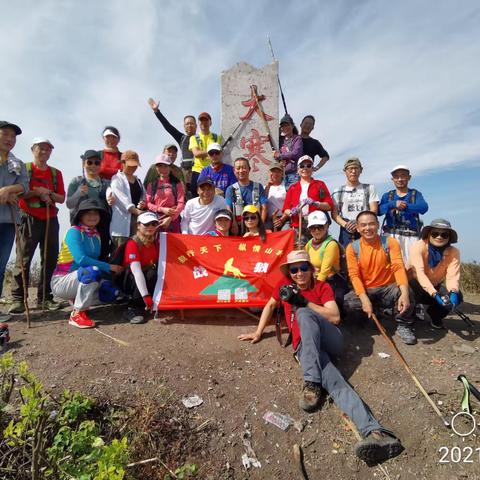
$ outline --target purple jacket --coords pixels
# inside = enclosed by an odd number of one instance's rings
[[[282,145],[280,149],[281,155],[278,160],[285,160],[285,173],[289,173],[296,172],[298,159],[303,155],[303,143],[302,139],[300,135],[294,135],[289,138],[285,138]]]

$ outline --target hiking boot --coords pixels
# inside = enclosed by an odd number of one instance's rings
[[[8,313],[13,314],[21,314],[25,312],[25,307],[23,301],[20,301],[16,300],[14,301],[13,301]]]
[[[43,309],[51,311],[55,311],[60,309],[63,308],[63,304],[60,302],[56,302],[53,300],[45,300],[44,304],[44,306],[42,301],[38,299],[37,304],[37,309],[43,310]]]
[[[431,318],[430,320],[430,324],[432,328],[440,330],[445,329],[447,329],[446,328],[443,322],[443,319]]]
[[[69,324],[78,328],[85,329],[90,328],[94,328],[96,325],[94,321],[89,317],[85,311],[72,311],[71,316],[70,314]]]
[[[396,331],[398,335],[403,342],[408,345],[413,345],[417,343],[417,339],[410,326],[403,324],[399,324]]]
[[[320,404],[322,397],[322,388],[320,384],[312,382],[305,381],[303,388],[302,393],[299,399],[299,407],[307,412],[311,412],[318,408]]]
[[[127,320],[132,324],[141,324],[146,323],[146,321],[143,315],[137,312],[132,308],[128,308],[124,315]]]
[[[400,454],[404,449],[401,443],[398,439],[380,431],[373,431],[364,439],[357,443],[355,450],[356,455],[362,460],[369,465],[376,464],[394,457]]]

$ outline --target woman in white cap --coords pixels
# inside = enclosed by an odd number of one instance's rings
[[[230,236],[230,232],[233,220],[233,216],[229,209],[220,209],[215,212],[214,220],[215,226],[215,230],[212,230],[206,233],[206,235],[215,236]]]
[[[122,169],[121,160],[121,152],[119,151],[118,146],[120,139],[120,134],[118,128],[111,126],[106,126],[102,132],[102,137],[105,145],[103,150],[99,151],[99,155],[101,160],[100,177],[107,180],[111,180],[114,175]]]
[[[181,233],[180,222],[180,215],[185,207],[185,190],[183,184],[173,175],[171,170],[172,160],[167,154],[160,154],[155,159],[154,163],[158,177],[146,185],[146,200],[148,210],[157,214],[159,218],[159,226],[161,231],[166,231],[174,233]]]
[[[463,300],[460,290],[460,251],[451,244],[458,242],[458,234],[451,226],[450,222],[444,219],[434,219],[429,226],[422,227],[421,238],[410,247],[410,259],[411,267],[409,271],[411,278],[410,285],[414,292],[417,304],[428,305],[427,312],[431,319],[431,327],[438,329],[444,329],[443,320],[450,312],[454,311]]]
[[[345,265],[341,265],[341,260],[344,253],[340,245],[328,232],[330,222],[326,214],[321,211],[316,211],[309,214],[308,219],[308,229],[313,238],[306,243],[305,250],[308,252],[311,263],[315,266],[317,280],[326,281],[332,288],[335,294],[335,300],[341,312],[343,312],[343,307],[344,297],[348,290],[348,285]]]
[[[117,252],[113,261],[122,265],[125,269],[124,273],[118,283],[121,290],[129,299],[126,317],[131,324],[139,324],[145,322],[144,312],[153,310],[153,295],[157,279],[157,268],[159,256],[159,245],[157,235],[159,223],[156,213],[146,212],[139,215],[137,219],[137,232]]]

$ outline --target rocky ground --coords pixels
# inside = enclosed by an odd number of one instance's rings
[[[99,322],[99,330],[78,330],[67,324],[68,310],[50,313],[32,312],[32,326],[27,330],[23,315],[10,322],[11,340],[10,347],[17,359],[25,359],[47,388],[55,393],[67,388],[122,405],[135,405],[147,398],[160,407],[169,401],[170,425],[189,426],[189,433],[182,441],[191,444],[176,455],[173,450],[167,460],[171,469],[189,461],[198,465],[201,479],[301,479],[292,454],[293,444],[302,445],[306,470],[310,479],[434,479],[480,478],[480,449],[479,430],[463,438],[446,428],[422,395],[373,324],[344,326],[346,352],[338,362],[339,367],[383,424],[397,434],[405,447],[404,453],[380,466],[368,467],[353,454],[356,438],[335,406],[327,401],[319,412],[309,415],[299,410],[297,400],[302,384],[301,373],[292,356],[291,348],[283,349],[278,345],[272,326],[259,344],[253,345],[237,341],[237,335],[255,328],[255,320],[237,310],[186,311],[183,321],[179,312],[162,312],[161,318],[142,325],[129,325],[122,318],[122,307],[104,308],[93,310],[92,317]],[[405,358],[446,418],[461,410],[462,384],[455,378],[462,373],[480,387],[479,353],[480,341],[480,297],[467,296],[463,309],[476,324],[477,332],[472,332],[459,317],[448,317],[446,331],[433,331],[426,322],[419,322],[415,328],[420,342],[415,346],[398,345]],[[295,418],[299,431],[293,425],[285,432],[262,419],[267,411],[279,412]],[[241,456],[248,452],[247,444],[251,446],[261,466],[244,469]],[[194,394],[202,398],[203,404],[188,410],[181,402],[182,398]],[[480,424],[480,402],[474,399],[472,403]],[[160,479],[167,471],[157,463],[155,469]],[[100,333],[101,331],[128,344],[123,345]],[[154,478],[152,474],[143,473],[137,478]]]

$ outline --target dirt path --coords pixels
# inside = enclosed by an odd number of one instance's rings
[[[339,363],[339,367],[382,423],[400,437],[406,449],[399,457],[383,464],[383,470],[367,467],[352,454],[356,438],[348,429],[335,406],[327,403],[319,412],[309,415],[299,411],[296,401],[302,385],[300,369],[293,360],[291,348],[284,350],[278,346],[272,326],[264,339],[256,346],[236,341],[237,334],[254,329],[254,320],[237,311],[188,311],[183,322],[178,312],[166,312],[161,317],[170,317],[168,324],[153,320],[144,325],[132,326],[122,320],[120,307],[96,309],[92,315],[100,324],[101,331],[128,342],[128,346],[122,346],[92,330],[79,330],[69,326],[65,320],[67,312],[57,312],[46,315],[34,311],[31,330],[27,330],[22,318],[11,322],[11,347],[18,359],[26,359],[47,388],[57,392],[67,387],[97,397],[108,397],[118,402],[133,403],[142,395],[161,399],[170,394],[181,410],[181,397],[195,393],[204,399],[204,404],[188,412],[193,425],[208,424],[209,437],[193,460],[200,468],[199,478],[220,479],[300,479],[292,455],[292,447],[296,443],[304,446],[305,464],[310,479],[363,479],[380,478],[403,479],[429,479],[480,478],[480,442],[478,436],[471,435],[464,440],[445,428],[405,372],[373,325],[344,327],[346,351]],[[447,418],[459,411],[462,389],[455,377],[464,372],[473,383],[480,385],[479,334],[472,335],[460,319],[452,317],[447,320],[448,331],[436,332],[423,322],[416,326],[419,343],[414,347],[399,346],[413,370]],[[306,426],[301,433],[291,427],[286,433],[263,421],[262,416],[267,410],[278,411],[303,422]],[[261,468],[243,469],[241,457],[246,450],[241,438],[247,430]],[[480,328],[480,297],[468,297],[464,309]],[[448,448],[447,463],[439,463],[445,450],[439,451],[442,446]],[[480,424],[480,402],[473,400],[477,419]],[[450,457],[454,446],[460,447],[461,461],[456,464],[458,450]],[[380,358],[379,352],[391,353],[390,358]],[[466,459],[469,446],[473,449],[471,457]]]

